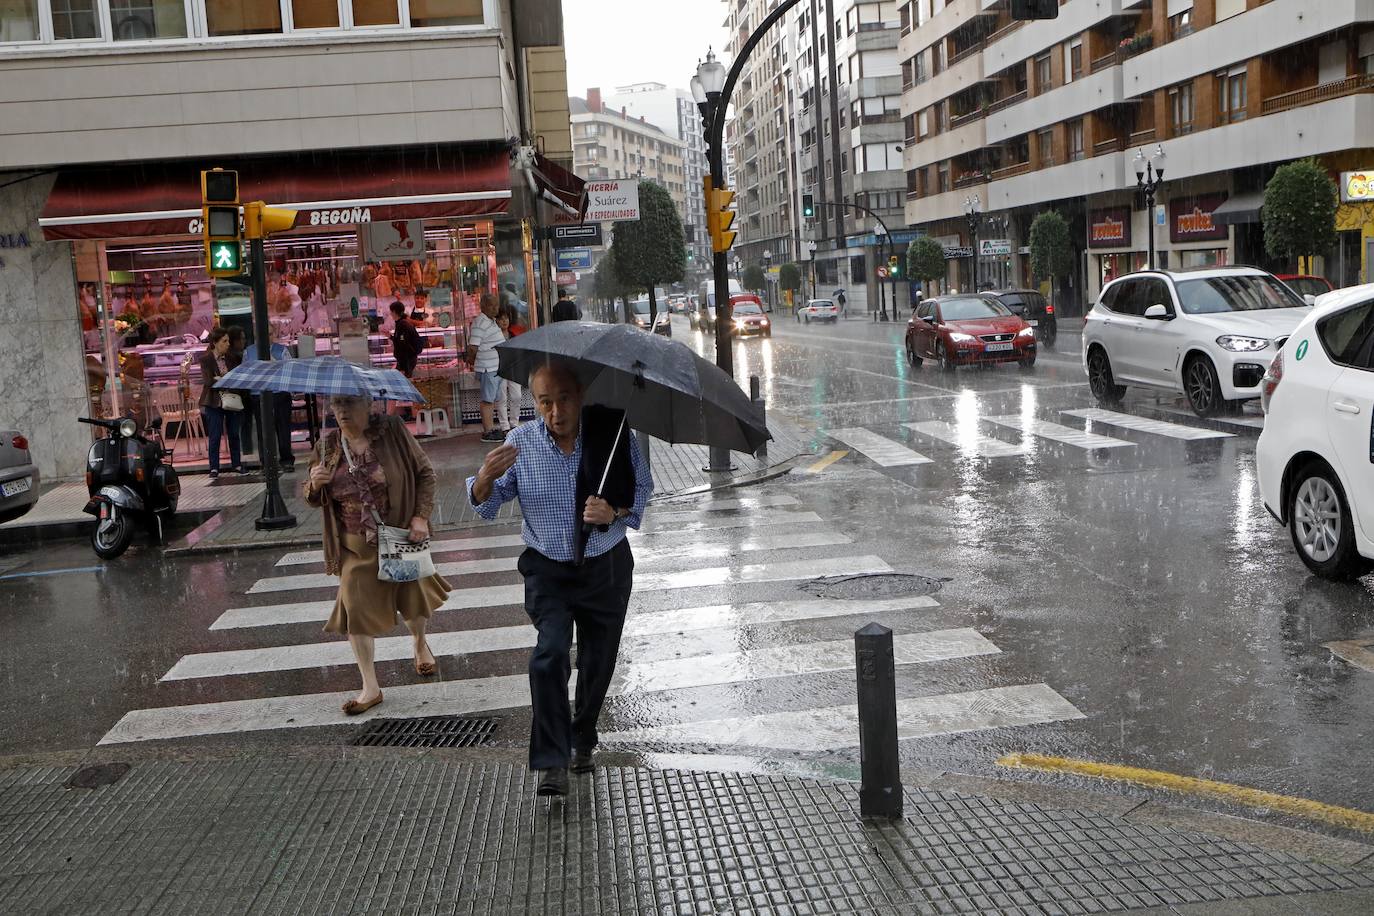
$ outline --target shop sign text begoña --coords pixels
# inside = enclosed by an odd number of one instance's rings
[[[639,179],[620,179],[616,180],[588,181],[584,188],[588,198],[588,210],[584,218],[585,222],[607,222],[636,221],[640,219]]]
[[[314,226],[361,224],[373,222],[370,207],[352,207],[339,209],[303,211],[297,218],[298,224]],[[201,234],[201,217],[195,217],[188,223],[188,234]]]

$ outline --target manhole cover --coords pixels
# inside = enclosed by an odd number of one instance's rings
[[[66,783],[67,788],[77,788],[92,789],[113,784],[118,781],[131,770],[131,765],[124,763],[111,763],[84,767],[78,770]]]
[[[370,724],[351,744],[358,746],[451,748],[480,746],[486,744],[497,728],[499,720],[495,718],[441,716],[411,719],[379,719]]]
[[[802,590],[822,598],[847,599],[851,600],[911,596],[927,596],[938,592],[947,580],[911,574],[880,573],[811,580],[801,586]]]

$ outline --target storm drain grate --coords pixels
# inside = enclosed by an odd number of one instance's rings
[[[451,748],[474,747],[488,744],[499,723],[497,718],[483,717],[439,716],[411,719],[379,719],[374,721],[352,742],[353,746]]]
[[[950,580],[911,574],[889,573],[880,573],[840,577],[822,578],[809,581],[800,585],[800,589],[821,598],[856,600],[893,597],[928,596],[940,591],[944,582]]]

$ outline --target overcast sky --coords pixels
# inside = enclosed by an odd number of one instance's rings
[[[725,37],[726,4],[720,0],[669,0],[665,3],[624,0],[563,0],[569,95],[583,97],[590,86],[609,92],[618,86],[639,82],[662,82],[674,88],[688,89],[698,61],[711,46],[719,57]]]

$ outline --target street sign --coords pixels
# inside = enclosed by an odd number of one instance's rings
[[[556,275],[556,283],[560,286],[570,286],[575,285],[577,279],[575,274],[570,271],[559,271]]]
[[[552,228],[551,240],[555,249],[582,247],[600,247],[604,245],[601,223],[591,223],[583,225],[556,226]]]
[[[585,188],[589,202],[588,209],[584,217],[585,222],[601,222],[638,221],[640,217],[639,179],[611,179],[587,182]]]
[[[882,265],[877,268],[877,275],[879,278],[886,279],[889,275],[889,270],[886,265]]]
[[[590,250],[586,248],[572,248],[568,249],[561,249],[556,252],[556,266],[558,271],[569,271],[591,269],[592,263]]]

